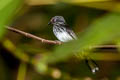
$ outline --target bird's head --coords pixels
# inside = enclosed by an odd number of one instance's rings
[[[49,24],[54,24],[52,25],[57,24],[64,24],[65,23],[65,19],[61,16],[56,16],[52,17],[52,18],[48,24],[51,25]]]

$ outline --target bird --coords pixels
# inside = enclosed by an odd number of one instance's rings
[[[48,24],[49,25],[53,25],[53,32],[57,39],[62,42],[68,42],[72,40],[77,40],[77,36],[76,35],[73,31],[74,30],[70,29],[69,25],[68,25],[63,16],[55,16],[51,18]],[[98,70],[99,72],[99,68],[95,61],[89,58],[90,59],[85,59],[85,61],[89,68],[92,72],[94,75]]]

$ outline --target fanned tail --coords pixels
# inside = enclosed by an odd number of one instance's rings
[[[99,71],[99,68],[97,64],[94,60],[90,59],[86,59],[85,61],[88,66],[93,74],[94,74]]]

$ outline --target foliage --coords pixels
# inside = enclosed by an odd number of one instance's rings
[[[15,13],[17,6],[18,8],[18,6],[20,2],[20,0],[12,1],[14,0],[5,0],[7,1],[1,0],[0,3],[0,18],[1,16],[0,21],[0,38],[3,34],[4,30],[4,28],[3,28],[8,21],[8,20],[12,19],[11,18],[16,12]],[[12,5],[11,6],[11,4],[12,4]]]
[[[119,40],[120,32],[120,24],[119,1],[115,0],[116,1],[108,0],[53,0],[45,0],[47,1],[39,0],[26,0],[25,3],[29,5],[26,5],[28,6],[21,4],[22,0],[1,0],[0,3],[0,30],[1,46],[0,44],[1,50],[0,48],[1,53],[0,60],[2,67],[0,68],[6,68],[4,69],[9,70],[6,76],[8,76],[9,73],[18,71],[17,75],[12,74],[9,75],[12,75],[17,76],[17,80],[26,80],[27,78],[31,80],[47,80],[51,79],[53,80],[57,79],[64,80],[82,80],[93,79],[93,78],[97,80],[99,77],[97,76],[103,76],[100,78],[104,79],[104,75],[106,78],[111,79],[115,80],[118,76],[119,79],[119,72],[120,74],[119,68],[119,64],[115,64],[117,68],[112,68],[115,66],[108,64],[109,68],[102,64],[106,64],[107,60],[109,60],[108,62],[112,63],[112,61],[120,61],[119,48],[120,38]],[[55,36],[53,35],[52,28],[51,26],[47,26],[47,24],[51,17],[55,16],[56,15],[60,15],[64,16],[67,22],[70,26],[72,28],[73,28],[76,33],[78,37],[78,40],[71,41],[67,43],[60,45],[45,44],[35,40],[31,39],[27,39],[27,38],[23,36],[15,35],[15,33],[10,32],[6,32],[6,36],[3,36],[3,33],[5,33],[5,26],[9,23],[17,28],[41,37],[46,39],[55,40],[56,40]],[[83,62],[86,56],[91,57],[99,62],[102,66],[100,66],[100,70],[99,74],[94,75],[90,72],[88,68]],[[103,45],[104,44],[113,44],[117,46],[117,50],[116,48],[102,49],[94,49],[95,46]],[[14,64],[14,70],[9,67]],[[18,61],[17,66],[17,68],[15,65],[15,61]],[[17,13],[21,14],[18,18],[16,14]],[[111,77],[107,76],[105,75],[112,75]],[[116,5],[113,10],[113,5]],[[77,62],[74,60],[78,60],[78,63],[74,63]],[[8,57],[6,58],[4,60],[4,56]],[[4,71],[0,70],[2,74]],[[7,65],[10,63],[10,66],[8,66]],[[14,78],[10,77],[11,80]],[[24,7],[21,9],[19,8]],[[8,54],[13,53],[10,55]],[[77,55],[74,57],[72,56]],[[3,60],[2,59],[1,57],[3,57]],[[104,72],[105,70],[106,74]],[[34,5],[39,5],[37,6]]]
[[[120,26],[119,20],[120,22],[120,14],[118,13],[112,13],[108,15],[107,15],[104,17],[96,21],[86,30],[85,31],[83,35],[79,34],[78,37],[79,35],[79,40],[78,40],[74,42],[70,42],[69,44],[65,44],[56,48],[54,54],[53,52],[50,58],[49,56],[49,61],[52,61],[53,62],[63,58],[69,55],[70,57],[70,52],[72,56],[74,52],[82,52],[88,49],[90,49],[88,48],[96,45],[108,43],[113,40],[116,40],[120,34],[119,29],[120,29],[119,24]],[[86,55],[85,52],[84,55]],[[54,57],[56,58],[53,58]]]

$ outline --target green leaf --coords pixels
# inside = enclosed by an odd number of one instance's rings
[[[76,5],[83,6],[87,7],[100,9],[110,11],[115,11],[120,12],[120,2],[116,0],[62,0],[63,2],[72,4]],[[114,9],[113,7],[114,5]]]
[[[8,0],[4,1],[6,0],[1,0],[0,3],[0,10],[1,10],[11,2],[13,0]]]
[[[108,43],[108,42],[113,40],[120,36],[120,13],[113,13],[106,15],[102,18],[96,21],[90,26],[89,27],[82,35],[80,33],[79,36],[78,40],[69,42],[70,43],[66,43],[57,47],[54,52],[54,53],[51,54],[48,59],[49,59],[48,62],[55,62],[63,59],[67,59],[65,58],[68,57],[74,54],[74,53],[78,54],[77,53],[85,51],[91,47],[99,44]],[[80,55],[87,55],[87,53],[83,53],[83,54],[81,53]]]
[[[13,16],[14,14],[15,16],[16,11],[19,6],[21,2],[21,0],[0,0],[0,39],[5,31],[4,26],[8,23],[9,19],[11,22],[13,20],[10,20]]]
[[[28,2],[28,4],[33,6],[38,5],[46,5],[55,4],[59,2],[61,2],[69,4],[82,6],[91,8],[95,8],[103,10],[112,11],[120,12],[120,4],[119,0],[28,0],[27,4]],[[114,5],[114,9],[113,7]]]

